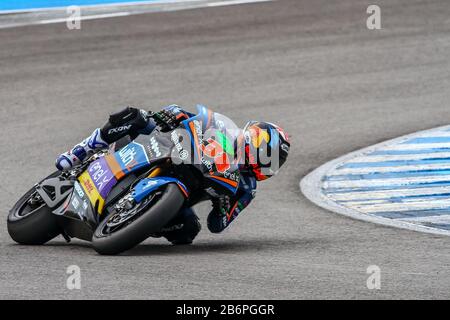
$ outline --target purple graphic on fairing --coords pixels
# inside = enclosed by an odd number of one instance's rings
[[[105,159],[101,158],[90,165],[88,169],[89,174],[97,189],[102,198],[106,198],[110,192],[112,188],[117,182],[116,178],[115,178],[113,173],[110,169]]]

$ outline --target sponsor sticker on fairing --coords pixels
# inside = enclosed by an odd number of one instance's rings
[[[157,181],[152,180],[148,181],[142,189],[144,191],[148,189],[153,187],[158,184],[158,181]]]
[[[84,198],[85,196],[85,194],[78,182],[76,182],[74,186],[75,190],[80,198]]]
[[[75,197],[73,197],[71,204],[74,208],[74,209],[78,209],[79,205],[80,205],[80,201]]]
[[[89,174],[94,184],[100,195],[104,198],[106,198],[112,188],[117,182],[112,171],[111,171],[104,158],[101,158],[95,162],[90,165],[88,169]]]
[[[136,169],[140,168],[149,164],[149,160],[146,152],[144,147],[140,144],[135,142],[132,142],[115,154],[116,159],[120,166],[123,172],[126,174]]]
[[[183,137],[179,135],[177,131],[173,131],[171,134],[171,139],[174,144],[179,156],[179,157],[182,161],[187,160],[189,156],[189,152],[183,148],[182,143],[181,145],[180,138]]]
[[[150,140],[150,145],[153,152],[156,157],[161,157],[161,155],[162,155],[160,151],[159,144],[155,138],[154,135]]]

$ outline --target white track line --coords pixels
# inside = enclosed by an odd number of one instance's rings
[[[432,196],[426,198],[405,198],[400,202],[393,202],[386,198],[387,199],[360,200],[362,201],[355,200],[347,202],[346,201],[344,205],[348,207],[364,211],[364,213],[389,212],[401,212],[423,210],[428,210],[445,209],[447,210],[450,206],[450,197],[433,198],[431,201]]]
[[[434,200],[431,204],[429,200],[427,201],[420,201],[400,203],[378,203],[381,201],[370,201],[358,203],[346,203],[345,206],[356,210],[362,210],[366,213],[392,212],[405,213],[409,211],[426,210],[430,210],[443,209],[450,207],[450,199],[448,200]]]
[[[440,224],[438,223],[446,224],[450,224],[450,217],[448,216],[430,216],[428,217],[423,217],[405,218],[401,218],[401,220],[406,222],[408,221],[418,223],[433,223]]]
[[[442,175],[438,175],[436,176],[407,177],[398,178],[382,179],[353,180],[337,181],[326,181],[323,183],[323,187],[325,190],[329,188],[361,188],[382,187],[386,187],[400,185],[404,185],[406,189],[410,184],[427,183],[432,183],[450,181],[450,176]]]
[[[430,137],[438,137],[436,136],[443,137],[450,137],[450,131],[438,131],[434,132],[429,132],[416,136],[419,138],[425,137],[429,138]]]
[[[81,21],[99,19],[116,17],[129,16],[131,12],[118,12],[116,13],[102,14],[96,15],[82,16],[77,19]],[[40,24],[48,24],[59,23],[68,22],[67,18],[61,18],[57,19],[41,20],[36,23]]]
[[[434,152],[436,153],[424,154],[418,154],[396,155],[369,155],[353,159],[345,163],[353,163],[366,162],[370,163],[375,162],[400,161],[407,161],[418,160],[429,159],[450,158],[450,152]],[[446,162],[450,163],[450,159]]]
[[[195,9],[209,7],[216,7],[234,5],[258,3],[274,1],[277,0],[237,0],[223,1],[200,3],[196,3],[204,0],[167,0],[163,1],[153,1],[120,3],[96,5],[92,5],[80,6],[81,9],[86,8],[118,7],[126,7],[148,5],[165,5],[186,3],[186,7],[177,8],[173,8],[173,11],[189,9]],[[152,11],[142,10],[144,11],[125,11],[93,15],[82,15],[79,19],[80,21],[118,17],[128,16],[141,14],[158,12],[158,10]],[[7,25],[0,25],[0,29],[26,26],[31,25],[40,25],[60,23],[64,23],[68,21],[68,18],[57,18],[53,19],[38,20],[25,23],[14,23]],[[20,10],[0,11],[0,19],[3,14],[25,13],[66,10],[67,7],[60,7],[56,8],[47,8],[24,10]],[[168,11],[166,9],[159,11]]]
[[[423,143],[421,144],[399,144],[390,146],[386,146],[380,149],[377,149],[377,151],[402,150],[414,150],[431,149],[446,148],[450,148],[450,143]]]
[[[417,171],[422,170],[450,169],[450,162],[447,164],[440,163],[434,164],[412,165],[397,166],[385,167],[375,167],[353,168],[344,168],[340,169],[332,170],[327,176],[331,177],[339,175],[356,174],[382,173],[399,172]]]
[[[328,194],[330,198],[336,201],[353,201],[361,199],[386,199],[394,197],[404,197],[422,195],[426,196],[429,195],[436,195],[450,193],[450,187],[435,187],[431,188],[404,189],[402,189],[365,192],[334,193]]]
[[[154,0],[154,1],[151,0],[147,1],[136,1],[112,3],[99,4],[83,5],[79,5],[80,8],[89,8],[116,7],[138,6],[141,5],[175,4],[184,3],[193,3],[202,1],[204,0]],[[68,6],[59,7],[39,8],[26,9],[8,10],[0,11],[0,17],[2,14],[25,13],[41,12],[52,11],[59,11],[66,10]]]
[[[207,4],[208,7],[212,7],[223,6],[234,5],[243,4],[254,3],[265,2],[274,1],[272,0],[231,0],[229,1],[222,1],[210,3]]]

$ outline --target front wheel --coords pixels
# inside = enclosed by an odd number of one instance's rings
[[[169,184],[164,187],[155,191],[140,203],[135,203],[131,198],[123,197],[115,206],[115,210],[102,220],[93,235],[92,242],[93,248],[99,253],[105,255],[112,255],[121,253],[134,247],[146,239],[151,235],[159,231],[171,220],[177,215],[185,200],[183,195],[176,184]]]
[[[50,208],[46,205],[37,192],[35,188],[32,188],[17,202],[11,210],[8,216],[7,223],[8,233],[15,242],[26,245],[40,245],[45,243],[59,235],[61,231],[57,223],[57,218],[52,212]],[[57,177],[61,173],[57,171],[45,179]]]

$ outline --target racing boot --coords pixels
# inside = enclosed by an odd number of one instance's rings
[[[74,147],[70,150],[60,155],[56,160],[55,164],[58,170],[63,171],[67,171],[80,164],[87,158],[94,154],[97,150],[108,148],[108,144],[102,139],[100,129],[96,129],[90,136]]]
[[[174,245],[186,245],[191,244],[202,228],[198,217],[195,213],[192,208],[183,208],[180,212],[178,216],[171,221],[159,232],[152,234],[151,236],[156,238],[163,237],[165,238]]]

